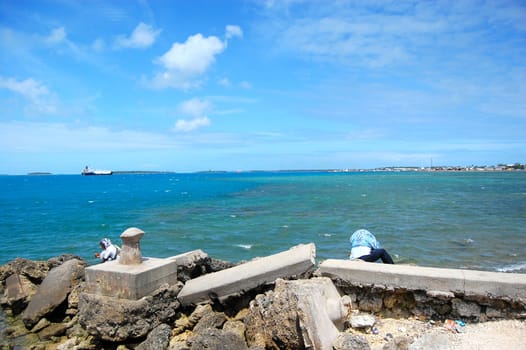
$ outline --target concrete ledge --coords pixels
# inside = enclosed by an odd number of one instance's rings
[[[168,258],[167,259],[176,261],[178,266],[184,265],[188,265],[193,264],[197,261],[201,261],[210,257],[203,251],[200,249],[196,249],[198,250],[195,250],[176,255]]]
[[[257,287],[274,282],[278,278],[287,278],[305,273],[315,266],[315,245],[311,243],[306,245],[298,245],[286,251],[273,255],[253,260],[237,266],[216,272],[204,275],[194,279],[187,281],[178,296],[179,301],[184,305],[195,304],[209,300],[213,297],[221,300],[227,297],[238,294]]]
[[[402,265],[393,265],[347,260],[328,259],[319,264],[318,272],[321,276],[336,277],[354,284],[361,284],[378,285],[415,290],[440,291],[458,293],[465,295],[483,295],[491,297],[501,297],[526,300],[526,274],[514,274],[471,270],[436,268]]]
[[[119,298],[137,300],[149,294],[159,288],[162,284],[167,283],[171,285],[177,283],[177,262],[169,259],[147,258],[142,258],[142,263],[134,265],[125,265],[121,264],[117,261],[110,261],[89,267],[85,269],[85,275],[88,293]]]

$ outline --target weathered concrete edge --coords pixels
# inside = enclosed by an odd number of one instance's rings
[[[312,243],[295,246],[286,251],[253,260],[237,266],[216,272],[207,274],[188,281],[186,283],[177,297],[183,305],[193,304],[209,300],[211,295],[220,299],[273,282],[278,278],[285,278],[304,273],[315,267],[315,245]]]
[[[167,259],[176,261],[177,265],[183,265],[199,258],[202,259],[209,258],[209,255],[202,250],[201,249],[197,249],[195,250],[189,251],[173,256],[167,258]]]
[[[368,263],[358,261],[335,259],[328,259],[318,264],[317,274],[329,277],[336,277],[354,284],[366,284],[414,290],[441,291],[457,293],[465,295],[485,295],[491,297],[503,297],[526,300],[526,274],[515,274],[472,270],[437,268],[403,265],[395,265]]]

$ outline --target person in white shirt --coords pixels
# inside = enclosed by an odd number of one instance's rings
[[[99,253],[95,253],[95,257],[101,259],[103,263],[104,262],[114,260],[116,260],[118,256],[118,248],[114,245],[112,243],[109,238],[104,238],[100,241],[100,245],[102,249],[103,250]]]
[[[393,260],[386,250],[382,248],[380,244],[374,235],[366,229],[361,229],[354,232],[352,236],[350,237],[351,249],[350,259],[358,259],[369,262],[374,262],[381,259],[383,263],[394,264]]]

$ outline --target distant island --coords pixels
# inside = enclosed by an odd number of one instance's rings
[[[52,175],[52,173],[48,172],[31,172],[26,175],[33,176],[39,176],[48,175]]]

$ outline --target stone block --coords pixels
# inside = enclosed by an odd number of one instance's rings
[[[194,279],[187,281],[185,285],[178,296],[178,298],[183,305],[195,304],[210,300],[211,296],[220,300],[266,284],[272,283],[278,278],[288,278],[303,274],[312,269],[315,263],[315,245],[312,243],[309,244],[296,246],[286,251],[266,257],[256,259],[237,266],[220,271],[204,275]]]
[[[141,264],[131,265],[125,265],[121,264],[117,261],[111,261],[89,267],[85,269],[85,274],[88,293],[125,299],[137,300],[149,294],[159,288],[161,285],[166,283],[170,285],[177,283],[177,265],[176,261],[169,259],[147,258],[142,258]]]

